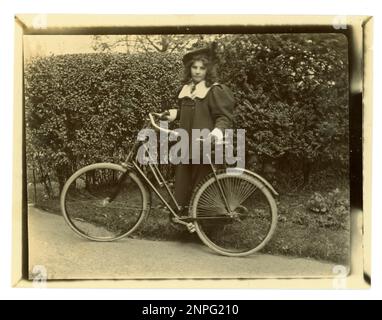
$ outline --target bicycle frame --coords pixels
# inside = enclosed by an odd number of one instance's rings
[[[152,182],[141,168],[135,159],[138,149],[144,142],[137,140],[133,146],[126,159],[121,165],[128,170],[134,170],[145,182],[148,187],[158,196],[161,201],[167,208],[171,213],[172,215],[178,219],[180,218],[179,213],[181,209],[180,205],[179,205],[169,187],[158,167],[154,162],[147,165],[158,183],[160,187],[164,186],[168,195],[169,195],[172,203],[175,207],[176,210],[166,201],[157,188]],[[150,121],[147,122],[150,123]],[[144,126],[147,127],[147,125]]]
[[[67,223],[78,234],[90,240],[105,241],[117,240],[130,234],[140,225],[149,212],[151,207],[150,194],[154,192],[170,213],[170,221],[186,226],[189,232],[196,232],[203,242],[209,247],[218,253],[230,256],[241,256],[249,254],[261,249],[273,234],[277,220],[277,205],[272,195],[277,193],[267,181],[253,172],[244,169],[245,175],[237,178],[232,178],[229,172],[220,172],[210,153],[205,151],[212,171],[198,188],[194,190],[188,214],[183,212],[161,170],[159,165],[149,149],[148,140],[136,139],[124,162],[119,164],[102,162],[86,166],[78,170],[68,179],[63,188],[60,199],[61,211]],[[208,235],[209,226],[217,221],[217,230],[222,230],[218,221],[223,222],[223,231],[226,232],[226,227],[236,222],[240,225],[246,220],[255,225],[259,222],[252,220],[258,218],[263,219],[269,210],[270,225],[259,228],[267,232],[261,240],[256,232],[255,240],[260,239],[260,243],[256,246],[252,242],[247,245],[247,238],[242,242],[232,238],[232,246],[228,243],[223,247],[215,238]],[[98,219],[89,219],[90,224],[94,223],[96,232],[90,236],[87,220],[88,212],[83,216],[77,212],[87,205],[87,201],[92,202],[93,210]],[[165,128],[160,128],[155,122],[153,116],[158,114],[149,114],[150,119],[145,125],[153,127],[168,134],[174,132]],[[262,200],[248,201],[249,209],[244,201],[257,190],[261,189]],[[118,217],[113,216],[114,209],[123,209],[128,215],[133,209],[132,220],[116,211]],[[77,197],[71,197],[72,186],[76,192],[78,187],[85,191],[79,192]],[[150,158],[146,165],[141,160],[141,151]],[[95,188],[93,195],[88,173],[93,173],[92,177]],[[254,215],[252,219],[250,209],[260,203],[259,214],[254,207]],[[114,228],[115,222],[122,222],[121,228]],[[230,168],[224,163],[226,169],[239,170],[239,168]],[[160,189],[165,188],[169,198]],[[233,227],[234,234],[241,235]],[[109,217],[113,223],[109,228]],[[239,249],[238,245],[244,245],[244,249]],[[80,228],[84,221],[85,228]],[[95,176],[98,171],[100,179]],[[204,142],[208,139],[197,139]],[[179,136],[178,132],[174,131],[175,135]],[[108,232],[98,232],[102,229]],[[122,198],[117,197],[121,192]],[[115,206],[110,204],[115,201]],[[208,220],[204,225],[203,220]],[[130,203],[125,202],[131,199]],[[228,199],[232,199],[229,204]],[[80,222],[79,226],[76,221]]]
[[[171,191],[168,184],[159,169],[157,164],[153,161],[154,162],[147,165],[158,183],[160,187],[165,186],[166,191],[170,198],[173,205],[175,206],[176,210],[174,210],[170,203],[166,201],[157,188],[152,182],[141,168],[135,159],[138,149],[143,143],[143,141],[139,141],[137,140],[134,145],[132,149],[128,155],[125,161],[121,165],[128,170],[134,170],[141,177],[154,193],[158,196],[161,201],[168,209],[172,215],[176,218],[178,223],[187,224],[181,220],[186,218],[179,215],[181,207],[176,200],[174,195]],[[229,205],[225,194],[219,180],[217,179],[216,172],[217,170],[213,164],[209,156],[208,157],[211,168],[219,187],[220,192],[225,204],[227,212],[232,213]],[[150,124],[151,120],[146,123]],[[151,157],[150,160],[154,160]]]

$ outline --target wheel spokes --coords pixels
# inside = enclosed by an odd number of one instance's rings
[[[218,178],[231,211],[230,212],[226,209],[215,179],[211,178],[206,183],[205,188],[197,200],[195,211],[199,228],[200,235],[204,238],[209,239],[204,242],[218,251],[235,255],[250,252],[261,246],[269,234],[273,221],[272,211],[262,185],[255,180],[248,176],[236,176],[221,174]]]

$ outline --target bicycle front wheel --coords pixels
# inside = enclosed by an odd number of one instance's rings
[[[120,165],[108,163],[99,163],[82,168],[70,177],[63,188],[61,195],[61,210],[64,217],[71,229],[81,236],[91,240],[100,241],[111,241],[120,239],[132,233],[144,219],[150,208],[150,199],[149,194],[145,186],[135,173],[128,171]]]
[[[277,221],[277,208],[276,203],[272,195],[266,186],[259,180],[247,174],[231,174],[224,171],[217,174],[217,181],[213,174],[209,175],[200,185],[196,190],[190,204],[192,217],[195,218],[195,224],[196,230],[200,238],[208,247],[221,254],[229,256],[243,256],[251,254],[262,249],[271,238],[274,232]]]

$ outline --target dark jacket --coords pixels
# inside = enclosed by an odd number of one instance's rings
[[[179,127],[187,131],[190,138],[192,137],[192,129],[208,129],[211,131],[215,128],[220,128],[224,134],[224,130],[233,127],[233,116],[235,101],[231,91],[226,85],[215,83],[210,87],[206,87],[204,82],[197,84],[195,91],[191,94],[191,86],[185,85],[179,93],[178,98],[178,107],[177,118],[179,121]],[[190,141],[189,148],[189,156],[192,156],[192,141]]]
[[[178,96],[178,106],[179,110],[176,117],[181,121],[179,127],[184,129],[191,134],[191,129],[202,129],[206,128],[212,131],[214,128],[218,128],[224,131],[224,129],[232,128],[233,124],[233,116],[235,101],[231,91],[226,85],[214,83],[211,87],[207,88],[207,87],[195,90],[196,94],[194,97],[190,97],[188,90],[181,90]]]

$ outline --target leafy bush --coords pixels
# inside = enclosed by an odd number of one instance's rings
[[[348,194],[346,197],[342,194],[338,188],[337,188],[332,191],[325,194],[323,194],[316,192],[311,196],[307,203],[307,209],[311,211],[312,213],[317,215],[321,215],[321,218],[319,219],[320,225],[325,227],[344,228],[349,226],[347,224],[350,212],[350,207]]]
[[[223,78],[232,88],[237,98],[236,123],[238,127],[246,129],[248,154],[254,154],[258,161],[277,160],[279,169],[291,172],[302,171],[307,182],[313,165],[320,167],[323,163],[325,168],[335,166],[346,174],[348,162],[348,79],[347,40],[343,34],[290,34],[276,35],[262,34],[227,37],[223,43],[221,60],[224,67],[221,71]]]
[[[117,161],[123,158],[129,145],[136,137],[137,132],[143,126],[149,112],[167,109],[175,105],[175,93],[181,84],[173,79],[179,79],[180,59],[174,59],[174,55],[163,54],[130,55],[120,54],[79,54],[73,55],[52,56],[35,60],[26,67],[25,82],[28,158],[28,163],[55,176],[61,184],[77,169],[83,165],[101,161]]]
[[[231,87],[237,99],[236,126],[246,129],[247,160],[251,154],[257,163],[263,163],[258,171],[270,171],[274,177],[281,177],[279,171],[289,176],[301,171],[306,181],[312,169],[326,170],[331,167],[346,175],[348,162],[348,102],[347,45],[346,38],[337,34],[278,34],[239,35],[226,35],[220,37],[221,80]],[[61,186],[71,173],[83,165],[101,161],[118,161],[125,155],[129,145],[143,125],[148,112],[163,110],[173,107],[176,101],[175,95],[180,85],[182,64],[178,53],[147,53],[143,54],[84,54],[53,56],[37,59],[27,64],[25,72],[25,103],[27,130],[27,164],[38,170],[41,182],[49,188],[51,178]]]

